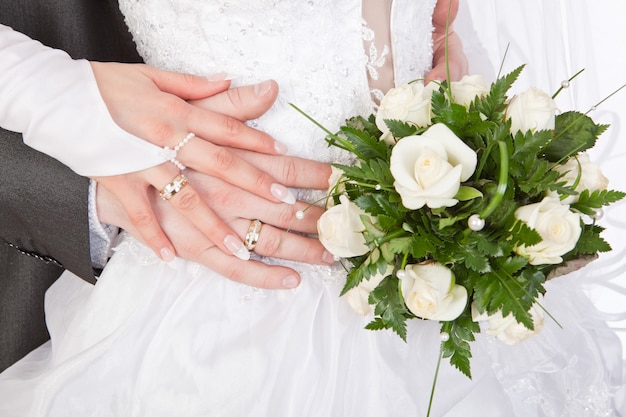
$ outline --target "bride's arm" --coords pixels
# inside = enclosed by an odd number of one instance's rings
[[[267,135],[244,125],[243,120],[224,115],[220,109],[207,109],[188,102],[214,95],[227,89],[230,83],[223,78],[213,79],[158,70],[145,65],[90,62],[72,59],[64,52],[47,47],[8,27],[0,25],[0,126],[23,133],[26,144],[56,158],[80,174],[95,177],[121,200],[139,234],[164,260],[172,259],[176,250],[162,230],[149,203],[149,194],[166,187],[179,173],[179,168],[165,160],[162,147],[174,148],[190,131],[197,135],[177,154],[177,160],[185,165],[228,182],[274,203],[293,202],[293,197],[287,188],[260,167],[254,166],[232,152],[230,148],[241,148],[268,154],[283,154],[287,149]],[[225,253],[249,256],[236,234],[200,197],[190,183],[169,202]],[[271,81],[255,87],[254,102],[241,104],[252,109],[247,113],[257,117],[273,103],[277,93],[277,85]]]
[[[451,81],[456,81],[468,73],[468,62],[464,52],[462,42],[458,34],[454,31],[453,24],[458,12],[459,4],[459,0],[438,0],[436,4],[432,19],[434,28],[433,35],[433,68],[426,76],[426,80],[442,80],[447,79],[446,58],[446,28],[448,37],[447,45],[448,51],[448,59]]]

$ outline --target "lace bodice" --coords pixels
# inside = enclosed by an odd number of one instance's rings
[[[224,1],[170,0],[120,0],[120,7],[142,55],[147,63],[161,68],[198,74],[226,72],[235,76],[234,84],[248,84],[271,78],[278,82],[281,91],[276,104],[266,115],[252,123],[288,145],[291,154],[326,161],[349,162],[336,149],[325,147],[323,132],[290,107],[288,103],[294,103],[332,131],[347,118],[357,114],[369,114],[374,106],[367,77],[368,68],[375,69],[376,62],[371,61],[371,50],[364,49],[364,39],[373,36],[362,18],[361,1],[312,0],[305,2],[281,0]],[[394,0],[391,12],[392,44],[389,49],[393,51],[395,80],[398,84],[422,76],[432,63],[431,17],[435,1]]]

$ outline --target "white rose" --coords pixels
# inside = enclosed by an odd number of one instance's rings
[[[401,291],[407,308],[418,317],[431,320],[450,321],[458,317],[465,308],[468,296],[465,287],[455,284],[453,273],[450,269],[440,264],[434,262],[414,265],[407,265],[405,277],[401,281]]]
[[[454,206],[458,201],[454,198],[458,191],[462,181],[466,181],[474,173],[477,162],[476,153],[462,141],[446,126],[442,124],[435,124],[421,135],[407,137],[400,139],[393,149],[390,160],[390,169],[395,181],[394,186],[396,190],[401,196],[403,205],[410,209],[418,209],[426,205],[431,208],[446,207]]]
[[[586,152],[575,157],[569,158],[565,164],[559,165],[554,168],[562,174],[561,180],[565,180],[568,186],[572,186],[580,175],[579,181],[574,191],[580,192],[586,189],[591,192],[599,190],[607,190],[609,179],[602,174],[599,166],[591,162],[589,155]],[[564,204],[571,204],[578,201],[578,195],[571,195],[560,201]],[[557,197],[555,192],[550,192],[549,195]]]
[[[465,75],[460,81],[452,82],[451,85],[452,96],[455,102],[463,105],[467,107],[475,98],[484,96],[489,93],[489,89],[483,76],[478,74],[476,75]]]
[[[352,257],[362,255],[368,252],[369,249],[366,244],[365,239],[362,233],[365,228],[359,216],[366,213],[353,203],[345,195],[339,196],[340,204],[330,208],[322,214],[317,224],[319,239],[325,248],[334,255],[340,257]]]
[[[393,266],[388,266],[384,274],[378,273],[368,279],[363,279],[359,285],[347,291],[345,295],[346,300],[351,308],[358,314],[365,316],[369,315],[374,311],[374,307],[368,301],[370,293],[381,283],[384,278],[393,272]]]
[[[574,248],[581,234],[580,216],[569,209],[569,205],[564,205],[555,197],[545,197],[541,202],[520,207],[515,211],[515,217],[524,222],[531,228],[537,231],[543,240],[538,244],[528,247],[523,245],[515,249],[518,254],[528,258],[530,265],[558,264],[563,261],[562,256]]]
[[[524,132],[538,130],[552,130],[555,126],[555,121],[556,105],[553,99],[546,93],[536,88],[532,87],[530,89],[514,97],[507,106],[506,117],[511,120],[511,133],[515,134],[519,131]]]
[[[418,81],[410,84],[404,84],[399,87],[390,89],[381,101],[376,116],[376,124],[383,134],[390,132],[384,120],[398,120],[414,124],[421,127],[427,126],[431,124],[431,103],[432,93],[436,87],[435,83],[431,83],[426,86]]]
[[[334,205],[333,195],[341,194],[345,192],[345,186],[343,181],[345,181],[344,172],[340,169],[331,165],[331,175],[328,180],[328,186],[329,186],[327,195],[326,204],[327,207],[330,207]]]
[[[500,310],[492,315],[485,313],[479,315],[477,310],[472,305],[472,317],[475,322],[486,322],[489,326],[484,333],[494,336],[503,342],[509,345],[513,345],[523,341],[538,333],[543,328],[544,322],[544,311],[536,302],[529,311],[533,322],[534,330],[530,330],[525,326],[517,321],[511,313],[504,318]]]

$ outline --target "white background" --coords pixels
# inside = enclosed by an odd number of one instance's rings
[[[563,111],[574,109],[584,112],[626,83],[626,2],[622,0],[506,0],[461,0],[461,7],[455,28],[462,38],[470,63],[470,73],[482,73],[492,82],[498,72],[508,46],[509,50],[503,65],[503,74],[522,64],[526,64],[523,74],[513,88],[514,92],[535,86],[551,94],[556,92],[562,81],[569,78],[581,69],[585,69],[557,99],[558,108]],[[608,228],[603,235],[613,247],[612,253],[604,254],[587,269],[590,276],[588,292],[600,310],[610,313],[611,325],[617,329],[624,346],[626,346],[626,254],[626,200],[608,207],[600,224]],[[601,165],[603,171],[610,180],[609,188],[626,191],[626,88],[600,105],[590,115],[596,122],[610,124],[609,130],[602,135],[591,153],[593,160]]]

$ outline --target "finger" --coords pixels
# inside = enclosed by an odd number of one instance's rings
[[[125,176],[114,176],[112,177],[98,177],[94,178],[97,182],[114,195],[120,202],[127,214],[129,220],[145,244],[149,246],[161,259],[168,262],[173,260],[175,256],[175,251],[173,246],[163,231],[156,217],[148,196],[148,184],[130,181],[127,180]]]
[[[179,152],[180,158],[188,166],[198,171],[224,180],[236,186],[274,202],[281,202],[289,204],[295,203],[295,198],[290,191],[262,169],[257,167],[238,157],[230,148],[217,146],[205,141],[194,139]]]
[[[302,202],[297,202],[293,205],[275,203],[239,188],[227,182],[214,177],[207,176],[189,169],[187,174],[204,201],[208,202],[219,217],[226,220],[227,222],[241,218],[248,219],[259,219],[264,222],[283,229],[306,233],[317,233],[317,221],[323,212],[322,208]],[[297,212],[303,213],[300,217]]]
[[[293,269],[282,266],[271,266],[254,260],[248,261],[242,261],[234,257],[225,255],[214,247],[208,248],[197,255],[195,261],[209,267],[229,279],[253,287],[267,289],[291,289],[297,287],[301,281],[299,274]]]
[[[258,84],[228,89],[223,94],[219,94],[199,100],[190,101],[191,104],[206,110],[222,114],[233,117],[241,121],[256,119],[266,112],[274,103],[278,94],[278,86],[276,82],[272,80],[267,80]]]
[[[217,94],[226,90],[230,87],[230,81],[226,79],[226,74],[213,74],[207,77],[162,70],[143,64],[140,68],[144,74],[148,76],[161,91],[171,94],[185,100],[200,99]]]
[[[224,253],[197,228],[192,224],[190,220],[178,215],[172,216],[174,209],[166,202],[152,198],[158,219],[162,223],[178,250],[179,257],[202,264],[230,279],[250,286],[268,289],[288,289],[296,287],[300,282],[300,278],[297,272],[292,269],[281,266],[271,266],[255,261],[244,261]],[[133,230],[128,230],[134,235]]]
[[[285,230],[276,228],[269,224],[263,224],[261,228],[258,232],[259,236],[253,251],[259,255],[291,260],[298,262],[305,262],[311,264],[316,264],[329,265],[335,262],[333,255],[326,251],[318,239],[289,232]],[[240,236],[245,239],[250,227],[251,222],[243,219],[238,222],[238,228],[240,231]]]
[[[216,111],[205,110],[188,104],[189,108],[188,114],[185,118],[187,131],[194,132],[198,137],[214,144],[269,154],[284,154],[287,150],[285,145],[279,143],[266,133],[248,126],[235,117]]]
[[[328,181],[331,175],[331,166],[326,163],[291,156],[271,155],[264,155],[239,149],[233,149],[231,152],[258,168],[266,172],[282,184],[289,187],[324,190],[329,187]]]
[[[207,238],[224,252],[235,256],[243,260],[248,260],[250,256],[242,241],[237,237],[236,233],[219,218],[200,196],[193,186],[186,181],[181,185],[176,188],[176,193],[165,197],[170,204],[196,227],[205,234]],[[150,175],[150,178],[155,178],[155,185],[160,190],[165,190],[165,187],[175,183],[178,177],[166,181],[167,175],[166,170],[159,170],[154,175]],[[157,184],[165,184],[160,186]]]

